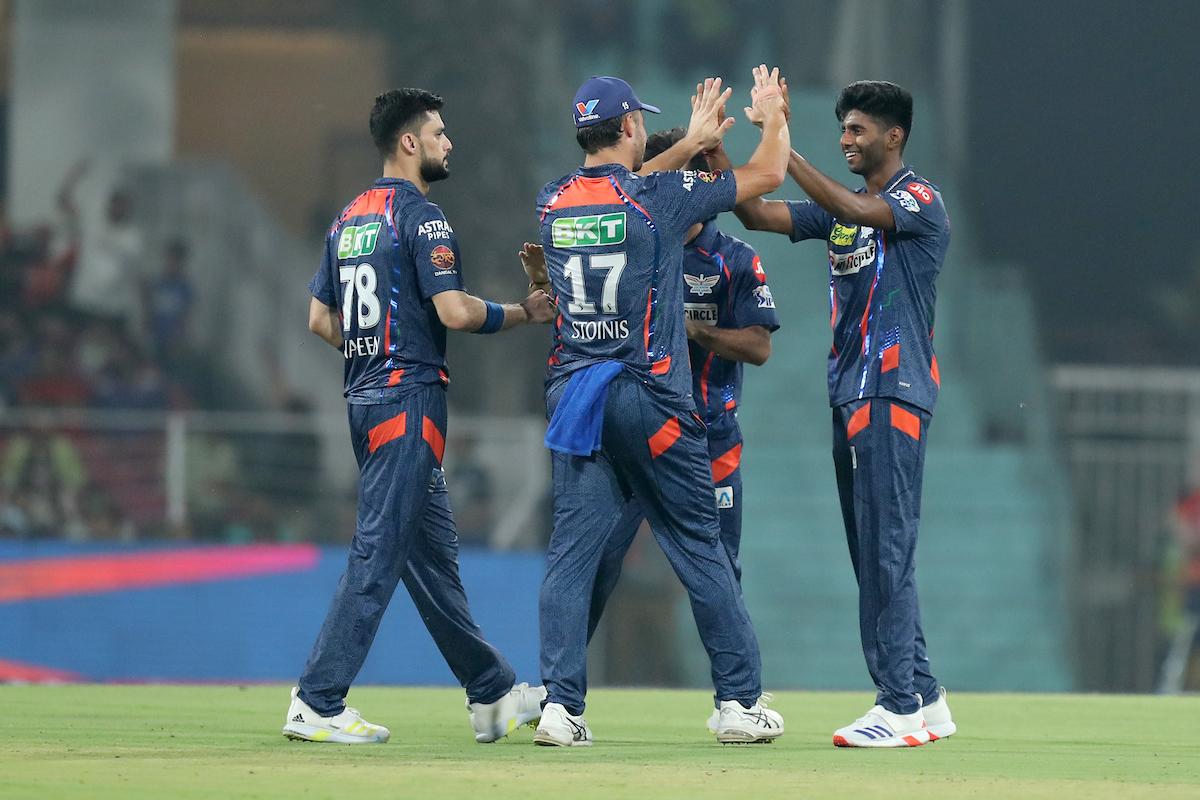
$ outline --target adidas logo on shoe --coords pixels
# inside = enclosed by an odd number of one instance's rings
[[[302,714],[298,713],[293,717],[291,719],[292,722],[303,723],[305,721]]]

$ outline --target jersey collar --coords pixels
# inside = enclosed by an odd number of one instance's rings
[[[408,191],[415,194],[423,196],[414,184],[406,179],[393,177],[379,177],[374,184],[374,188],[394,188],[399,190]]]
[[[884,192],[889,192],[894,191],[899,184],[905,180],[911,180],[916,178],[916,174],[914,170],[907,165],[902,165],[900,169],[886,182]]]
[[[590,167],[582,166],[578,169],[578,174],[587,177],[602,177],[628,171],[626,167],[617,163],[610,163]]]
[[[718,244],[718,239],[720,232],[717,227],[715,219],[710,219],[704,223],[700,233],[687,246],[690,248],[697,248],[712,253],[716,251]]]

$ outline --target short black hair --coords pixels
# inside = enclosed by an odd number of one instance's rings
[[[902,147],[907,144],[912,127],[913,101],[911,93],[897,84],[885,81],[859,81],[850,84],[840,91],[835,108],[836,117],[840,124],[851,110],[857,110],[884,124],[886,128],[898,126],[904,130],[904,140]]]
[[[577,129],[576,137],[579,144],[587,154],[594,154],[603,149],[616,145],[620,140],[624,115],[598,122],[588,126]]]
[[[375,98],[369,121],[369,126],[372,138],[379,152],[386,158],[393,154],[400,134],[424,123],[425,113],[439,111],[443,106],[444,102],[441,96],[419,88],[401,88],[382,93]]]
[[[657,131],[647,137],[644,160],[649,161],[669,149],[680,141],[686,134],[686,130],[683,126],[670,129]],[[709,170],[709,165],[707,159],[702,152],[698,152],[687,162],[686,169],[703,172]]]

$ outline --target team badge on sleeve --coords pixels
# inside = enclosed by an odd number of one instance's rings
[[[439,270],[450,270],[454,269],[456,259],[452,250],[448,247],[444,245],[437,245],[431,252],[430,259],[434,266]]]
[[[771,291],[767,284],[763,284],[753,289],[753,294],[756,299],[758,308],[767,308],[774,309],[775,305]]]
[[[907,191],[902,190],[890,193],[892,197],[899,201],[900,205],[906,210],[913,213],[920,213],[920,207],[914,197]]]

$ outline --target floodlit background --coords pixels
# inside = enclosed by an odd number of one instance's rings
[[[954,225],[953,243],[940,280],[936,339],[944,385],[929,443],[918,576],[934,671],[951,688],[988,690],[1173,691],[1200,686],[1200,667],[1187,660],[1200,608],[1200,221],[1195,146],[1200,15],[1193,3],[971,2],[964,0],[643,0],[388,2],[384,0],[15,0],[0,3],[0,187],[0,501],[0,680],[291,680],[300,671],[338,577],[353,524],[355,476],[340,392],[341,358],[306,330],[307,287],[330,219],[381,170],[365,124],[374,95],[393,86],[422,86],[444,95],[453,177],[432,190],[459,235],[469,290],[499,300],[524,294],[516,249],[535,235],[534,193],[580,161],[568,110],[576,86],[592,74],[619,74],[665,113],[650,125],[683,125],[695,81],[718,74],[736,89],[732,109],[740,118],[754,63],[779,64],[792,87],[792,145],[836,178],[857,185],[839,157],[833,103],[840,86],[863,77],[899,81],[918,99],[908,162],[941,187]],[[729,214],[720,224],[760,250],[783,321],[768,365],[748,370],[741,420],[746,437],[745,594],[760,635],[768,688],[866,688],[851,576],[831,469],[824,364],[829,342],[824,248],[746,231]],[[493,338],[452,335],[448,479],[463,546],[463,572],[479,623],[528,680],[538,680],[536,598],[551,517],[540,386],[549,333],[526,328]],[[594,683],[706,686],[709,671],[682,590],[648,537],[640,538],[592,651]],[[404,593],[398,594],[360,680],[379,683],[452,683]],[[749,157],[756,136],[743,118],[727,139],[735,164]],[[778,196],[803,196],[790,182]]]

